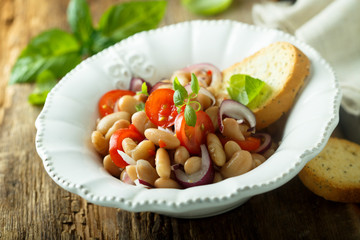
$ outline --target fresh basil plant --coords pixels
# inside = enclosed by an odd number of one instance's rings
[[[51,29],[41,33],[32,39],[18,57],[12,69],[9,84],[22,83],[30,83],[35,82],[36,86],[33,93],[29,97],[29,103],[37,105],[42,105],[45,101],[47,94],[54,85],[54,80],[60,79],[84,59],[138,32],[151,29],[156,28],[164,16],[167,2],[165,0],[143,1],[137,1],[127,2],[111,6],[101,17],[97,27],[93,25],[89,7],[86,0],[71,0],[68,6],[67,13],[67,19],[71,29],[71,33],[58,29]]]

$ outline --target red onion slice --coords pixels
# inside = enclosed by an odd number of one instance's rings
[[[220,131],[223,132],[224,128],[223,121],[223,116],[225,115],[232,118],[239,120],[243,119],[246,120],[250,127],[250,131],[254,130],[256,125],[256,120],[255,116],[251,110],[244,105],[239,102],[229,99],[225,99],[227,100],[223,100],[219,108],[218,120],[219,126]]]
[[[175,135],[175,132],[170,128],[165,128],[158,126],[158,129],[165,132],[169,133],[173,135]]]
[[[149,183],[141,179],[136,179],[134,182],[136,186],[139,186],[147,188],[153,188],[153,186]]]
[[[154,84],[150,90],[148,90],[149,95],[150,94],[154,91],[160,88],[165,85],[168,85],[170,89],[172,86],[170,82],[167,81],[169,80],[161,80]]]
[[[136,92],[141,91],[142,87],[142,84],[145,82],[147,86],[148,90],[149,91],[152,87],[150,83],[141,78],[132,78],[130,82],[130,85],[129,90]]]
[[[189,175],[184,172],[181,168],[180,166],[175,167],[174,165],[173,167],[174,171],[177,181],[182,187],[186,188],[203,185],[212,183],[214,178],[214,170],[213,166],[212,161],[210,158],[206,145],[205,146],[204,144],[200,146],[201,148],[202,163],[199,171],[195,173]]]
[[[184,68],[181,70],[189,72],[203,71],[207,71],[205,72],[211,71],[212,75],[212,80],[210,86],[216,88],[220,87],[220,86],[222,83],[222,75],[220,69],[215,66],[215,65],[208,63],[198,63],[200,64],[195,64]]]
[[[124,152],[120,150],[117,150],[118,153],[128,165],[136,165],[136,161],[132,158],[129,156]]]
[[[270,134],[264,133],[257,133],[252,136],[259,138],[260,138],[262,143],[257,150],[253,151],[256,153],[262,154],[263,153],[271,147],[272,143],[272,139]]]
[[[171,170],[174,171],[179,169],[182,170],[184,169],[182,165],[178,163],[176,164],[171,165]]]
[[[211,99],[212,103],[211,106],[215,105],[216,101],[216,100],[212,93],[205,88],[201,87],[200,86],[199,93],[202,94],[203,94],[207,96]],[[192,93],[191,86],[192,85],[188,84],[185,87],[186,91],[187,89],[188,94]]]
[[[125,171],[127,170],[124,170],[125,172],[121,174],[121,178],[120,180],[127,184],[134,185],[134,183],[131,179],[127,172]]]

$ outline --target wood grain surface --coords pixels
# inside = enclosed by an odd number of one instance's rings
[[[117,209],[94,205],[75,195],[64,190],[54,183],[44,170],[42,163],[36,152],[34,140],[36,131],[34,121],[42,108],[30,106],[27,102],[27,97],[34,87],[30,84],[7,86],[11,68],[17,56],[33,36],[48,28],[58,27],[67,30],[66,11],[68,1],[50,0],[0,0],[0,7],[0,213],[0,239],[208,239],[360,239],[360,209],[358,204],[346,204],[327,201],[313,194],[304,187],[297,177],[276,190],[256,196],[241,206],[229,212],[209,218],[191,220],[173,218],[152,213],[132,213]],[[251,23],[251,5],[261,0],[234,0],[233,8],[213,18],[225,18]],[[178,1],[172,0],[168,3],[166,15],[161,25],[166,25],[187,20],[201,18],[183,9]],[[122,1],[102,0],[89,0],[94,21],[97,22],[101,14],[111,5]]]

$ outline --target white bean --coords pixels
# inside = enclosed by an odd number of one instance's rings
[[[176,150],[174,154],[174,162],[179,164],[184,165],[186,161],[190,156],[190,155],[187,149],[183,146],[179,146]]]
[[[221,133],[225,136],[235,140],[245,140],[240,128],[239,125],[235,119],[231,118],[226,118],[223,120],[224,128],[223,133]]]
[[[166,149],[176,149],[179,145],[180,147],[180,142],[177,137],[170,133],[165,131],[154,128],[148,128],[150,129],[146,129],[144,133],[145,137],[151,141],[156,145],[162,147]]]
[[[226,142],[224,146],[224,148],[226,155],[227,160],[230,160],[234,153],[242,149],[241,148],[235,141],[229,140],[231,141]]]
[[[121,119],[123,119],[129,121],[130,121],[130,114],[126,112],[121,111],[119,112],[112,113],[107,115],[101,119],[100,120],[97,125],[97,130],[103,134],[104,135],[106,134],[111,127],[112,126],[113,126],[115,122]]]
[[[170,178],[171,171],[170,164],[170,160],[168,152],[163,148],[159,148],[156,153],[155,162],[156,170],[158,174],[161,178]]]
[[[155,180],[159,177],[156,171],[151,165],[148,161],[144,160],[138,160],[136,166],[136,168],[137,178],[142,180],[152,185],[154,185]]]
[[[156,125],[151,122],[148,118],[145,112],[144,111],[141,111],[134,113],[131,118],[132,123],[140,133],[144,134],[144,131],[149,128],[156,128]]]
[[[168,178],[159,178],[155,180],[154,185],[157,188],[169,188],[180,189],[181,187],[175,180]]]
[[[184,165],[184,169],[187,174],[192,174],[200,170],[201,166],[202,160],[200,157],[194,156],[186,160],[185,164]]]
[[[118,108],[122,111],[128,112],[130,115],[135,114],[133,113],[137,112],[136,107],[140,102],[132,96],[128,95],[125,95],[121,97],[118,102]]]
[[[93,131],[91,136],[91,140],[94,147],[97,152],[104,156],[107,155],[109,148],[109,143],[105,138],[101,132],[97,131]]]
[[[220,172],[223,177],[226,178],[237,176],[245,173],[252,169],[253,165],[253,161],[251,155],[248,151],[241,150],[237,152],[236,152],[230,160],[223,165],[220,171]]]
[[[218,117],[219,107],[217,106],[212,106],[208,108],[204,111],[207,113],[211,120],[213,124],[215,130],[219,129],[218,128]]]
[[[103,165],[105,170],[111,174],[113,176],[119,178],[121,173],[121,170],[115,165],[110,156],[111,155],[106,155],[103,160]]]
[[[210,132],[207,136],[207,146],[209,153],[210,157],[214,163],[218,166],[222,166],[225,164],[226,160],[226,156],[223,148],[221,143],[219,139],[215,134],[211,133]]]

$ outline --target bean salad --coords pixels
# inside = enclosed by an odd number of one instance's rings
[[[256,120],[250,109],[238,102],[226,98],[217,92],[218,85],[221,80],[221,71],[213,65],[208,63],[193,65],[174,72],[170,79],[162,80],[153,85],[140,78],[132,78],[129,90],[116,89],[106,92],[100,99],[98,105],[99,117],[95,129],[91,135],[92,144],[102,158],[103,166],[108,173],[125,183],[150,188],[175,188],[180,189],[214,183],[246,173],[260,165],[273,154],[277,146],[268,133],[255,133]]]

